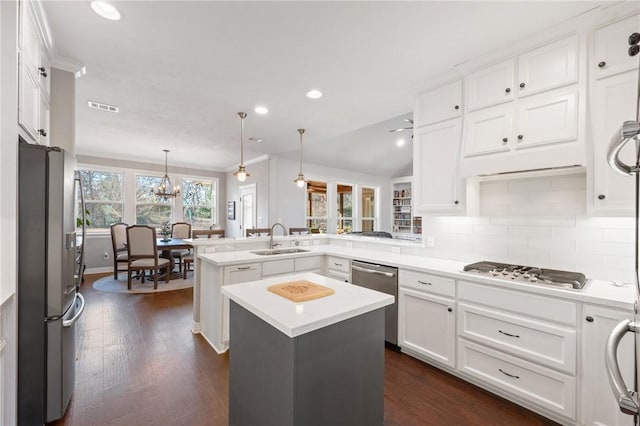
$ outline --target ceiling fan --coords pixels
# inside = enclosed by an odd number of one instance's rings
[[[406,118],[402,120],[405,121],[403,122],[410,124],[410,126],[401,128],[391,129],[387,131],[392,133],[397,132],[401,132],[407,130],[413,130],[413,120],[408,118]],[[412,133],[411,138],[413,138],[413,134]]]

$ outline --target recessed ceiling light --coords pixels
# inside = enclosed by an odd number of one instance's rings
[[[263,115],[268,113],[268,109],[266,107],[262,106],[258,106],[254,108],[254,111],[258,114]]]
[[[396,143],[397,146],[400,147],[404,146],[406,142],[405,143],[405,139],[401,138],[397,140]]]
[[[93,11],[100,16],[106,19],[116,21],[121,19],[121,15],[119,11],[112,5],[106,2],[102,1],[91,1],[90,5]]]
[[[306,97],[312,99],[317,99],[322,97],[323,95],[323,94],[320,90],[316,89],[311,89],[313,90],[309,90],[306,94]]]

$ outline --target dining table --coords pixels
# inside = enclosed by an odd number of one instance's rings
[[[174,279],[183,278],[183,275],[178,272],[174,272],[175,263],[175,259],[172,252],[173,250],[177,250],[190,249],[194,247],[190,243],[183,239],[177,238],[169,238],[165,239],[161,238],[157,238],[157,248],[161,253],[160,257],[166,258],[170,261],[169,270],[169,279]]]

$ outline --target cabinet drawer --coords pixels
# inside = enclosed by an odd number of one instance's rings
[[[419,290],[454,298],[455,296],[455,281],[454,279],[423,273],[405,270],[399,270],[399,283],[401,286],[410,287]]]
[[[261,263],[255,263],[253,264],[249,264],[233,266],[228,266],[224,268],[224,284],[235,284],[243,282],[253,281],[261,279],[262,275]]]
[[[322,268],[321,256],[311,257],[299,258],[295,259],[295,272],[302,271],[320,271]]]
[[[551,321],[573,326],[576,326],[576,318],[577,312],[575,303],[569,301],[561,300],[520,291],[507,290],[489,285],[479,284],[463,281],[459,281],[458,294],[459,299],[494,307],[519,314],[529,316],[547,321]]]
[[[460,303],[458,307],[458,335],[538,363],[575,375],[576,367],[576,330],[547,324],[530,320],[526,318],[476,306]]]
[[[341,271],[346,273],[350,273],[350,260],[333,256],[329,256],[327,262],[328,269],[332,270]]]
[[[460,371],[520,398],[530,401],[539,406],[571,419],[576,419],[576,383],[575,378],[499,352],[474,343],[459,339],[458,352],[459,367]]]
[[[291,273],[294,271],[294,259],[285,259],[276,261],[264,262],[262,266],[262,276],[265,277],[273,275],[277,275]]]

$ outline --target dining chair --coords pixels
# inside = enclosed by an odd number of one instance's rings
[[[118,269],[118,265],[122,263],[128,264],[128,256],[126,244],[127,239],[126,230],[128,224],[120,222],[121,223],[115,223],[110,226],[113,254],[113,265],[114,279],[117,280],[118,276],[118,272],[128,270],[126,269]]]
[[[177,222],[172,224],[172,238],[187,239],[191,237],[191,224],[184,222]],[[192,253],[187,249],[182,249],[180,250],[172,250],[172,255],[174,259],[178,259],[179,270],[182,275],[183,263],[183,257]]]
[[[129,291],[131,288],[132,271],[137,271],[142,277],[142,282],[144,282],[144,270],[150,270],[153,272],[154,284],[154,289],[157,289],[158,281],[161,269],[165,270],[163,275],[167,283],[169,282],[169,269],[170,259],[160,258],[157,250],[156,231],[154,228],[144,225],[134,225],[126,228],[128,257],[128,267],[127,271],[128,277],[127,283]]]
[[[303,235],[310,234],[309,229],[306,227],[291,227],[293,228],[289,228],[289,235]]]
[[[192,230],[192,239],[201,239],[208,238],[206,239],[217,238],[224,238],[226,232],[222,229],[211,229],[207,230]],[[192,265],[194,261],[194,254],[188,254],[182,258],[184,264],[183,273],[183,278],[186,279],[188,270],[190,270],[190,265]]]
[[[246,229],[246,237],[247,237],[271,236],[271,228],[248,228],[250,229]]]

